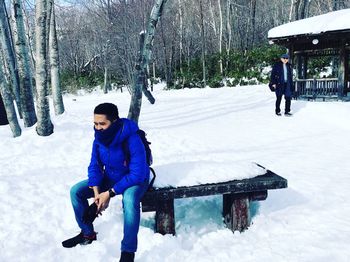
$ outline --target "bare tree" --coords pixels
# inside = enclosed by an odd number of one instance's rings
[[[206,46],[205,31],[204,20],[203,7],[202,0],[197,0],[199,1],[200,21],[201,36],[202,46],[202,70],[203,80],[202,78],[203,83],[203,87],[206,87]]]
[[[135,79],[132,92],[132,96],[129,111],[128,118],[138,122],[139,117],[141,108],[142,96],[142,90],[145,89],[145,75],[147,67],[151,58],[152,52],[153,42],[156,28],[158,21],[162,14],[164,6],[167,0],[156,0],[150,15],[146,33],[142,32],[140,35],[140,54],[138,62],[135,69]]]
[[[54,1],[52,0],[51,10],[49,10],[51,13],[49,36],[49,56],[50,66],[51,80],[51,84],[53,100],[55,114],[58,115],[62,114],[65,110],[64,107],[61,88],[60,81],[59,57],[56,26],[55,9]]]
[[[38,96],[37,99],[37,111],[38,121],[36,129],[38,135],[43,136],[47,136],[53,133],[53,125],[50,118],[50,111],[48,97],[47,72],[47,39],[46,35],[47,31],[46,27],[47,25],[47,0],[37,0],[36,5],[36,26],[35,30],[36,36],[35,41],[36,39],[36,87]]]
[[[20,117],[22,117],[22,112],[20,100],[20,88],[18,72],[17,67],[17,63],[15,57],[15,52],[13,46],[11,31],[9,24],[7,12],[5,2],[4,0],[0,0],[0,45],[4,53],[5,58],[9,71],[11,80],[12,88],[19,113]]]
[[[11,94],[5,80],[1,61],[0,63],[0,95],[1,93],[0,100],[2,96],[2,98],[4,105],[8,121],[14,137],[20,136],[21,134],[21,129],[18,122],[16,113]]]
[[[223,67],[222,54],[223,30],[223,19],[221,5],[221,0],[218,0],[219,19],[220,23],[219,32],[219,53],[220,57],[219,62],[220,70],[220,74],[223,75]]]
[[[32,79],[33,77],[31,69],[28,44],[27,44],[23,18],[22,5],[22,0],[14,0],[13,2],[14,18],[16,27],[15,42],[15,46],[17,57],[19,71],[20,83],[20,90],[21,106],[23,114],[24,126],[27,127],[33,126],[37,120],[35,110],[33,94],[33,86]]]

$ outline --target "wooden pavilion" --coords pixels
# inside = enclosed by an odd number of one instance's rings
[[[293,22],[276,27],[270,30],[268,34],[268,38],[271,43],[283,46],[287,48],[290,55],[293,66],[296,71],[296,76],[294,84],[295,92],[295,98],[302,98],[310,100],[323,99],[323,100],[330,99],[350,100],[349,64],[350,38],[350,8],[341,10]],[[308,77],[308,61],[313,58],[318,57],[326,57],[324,56],[332,57],[331,69],[337,73],[330,77]]]

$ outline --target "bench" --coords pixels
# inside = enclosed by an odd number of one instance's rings
[[[177,187],[155,188],[147,191],[142,200],[142,211],[145,212],[155,211],[155,232],[163,234],[175,234],[174,199],[215,195],[223,195],[223,217],[225,223],[233,232],[237,230],[241,232],[248,228],[251,222],[249,205],[250,201],[259,201],[267,199],[267,190],[273,189],[286,188],[288,180],[268,170],[265,174],[253,178],[238,180],[234,180],[225,182],[199,185],[184,187]]]

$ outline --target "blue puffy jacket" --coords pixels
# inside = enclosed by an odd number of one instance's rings
[[[145,180],[149,181],[149,167],[146,161],[146,153],[141,139],[137,133],[138,127],[136,123],[128,119],[123,118],[122,120],[123,124],[117,133],[114,139],[110,145],[105,147],[96,137],[93,143],[91,161],[88,170],[89,186],[100,186],[102,180],[105,176],[114,183],[113,189],[117,194],[121,194],[128,188],[135,185],[143,183]],[[125,140],[127,140],[127,145],[129,146],[130,160],[128,164],[126,164],[124,151],[122,145]]]
[[[280,61],[274,65],[272,69],[270,81],[270,85],[276,85],[276,91],[275,91],[278,96],[284,95],[287,97],[292,97],[293,91],[293,82],[292,69],[290,64],[288,63],[286,64],[287,68],[287,87],[283,89],[284,85],[284,80],[283,63]]]

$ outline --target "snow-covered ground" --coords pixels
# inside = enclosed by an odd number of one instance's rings
[[[349,193],[350,187],[350,162],[349,158],[350,142],[350,104],[342,102],[314,102],[292,101],[293,117],[278,117],[274,115],[274,94],[264,85],[232,88],[167,91],[157,90],[153,93],[157,100],[155,105],[151,105],[144,99],[139,125],[147,132],[152,145],[155,167],[158,172],[158,183],[178,184],[211,182],[243,176],[253,176],[257,170],[251,169],[251,162],[257,162],[289,180],[289,188],[269,191],[267,200],[253,205],[253,225],[243,233],[233,233],[224,226],[221,215],[221,196],[216,196],[179,200],[175,201],[176,225],[177,236],[155,234],[152,229],[154,222],[154,213],[143,213],[139,235],[139,247],[135,261],[219,261],[296,261],[349,261],[350,215]],[[105,95],[99,92],[82,96],[68,95],[64,97],[66,113],[58,117],[52,116],[56,132],[48,137],[37,137],[34,127],[25,129],[21,137],[13,139],[8,126],[0,126],[0,211],[0,261],[118,261],[122,228],[122,213],[120,197],[113,199],[109,208],[94,224],[99,238],[92,245],[67,249],[62,248],[61,241],[78,233],[69,198],[69,188],[78,181],[85,179],[93,135],[92,122],[92,111],[97,104],[103,102],[114,102],[119,106],[121,117],[127,114],[130,98],[127,93],[112,93]]]

